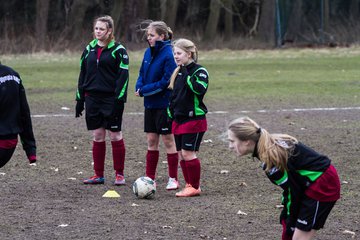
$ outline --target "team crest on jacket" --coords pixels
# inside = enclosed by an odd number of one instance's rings
[[[203,73],[200,73],[199,76],[205,78],[207,78],[207,75]]]

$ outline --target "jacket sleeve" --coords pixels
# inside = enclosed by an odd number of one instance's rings
[[[129,65],[129,58],[127,53],[125,49],[121,48],[118,55],[120,61],[119,62],[119,67],[117,75],[116,84],[115,95],[117,100],[119,100],[123,102],[126,102],[127,92],[129,77],[129,69],[128,71]]]
[[[23,148],[30,162],[31,163],[36,161],[36,143],[33,131],[30,113],[30,109],[26,98],[25,90],[21,82],[20,85],[20,94],[19,92],[20,100],[21,122],[23,128],[22,132],[19,133],[20,137]]]
[[[193,75],[187,77],[187,82],[186,80],[187,87],[191,89],[191,91],[198,95],[202,95],[206,93],[208,86],[208,72],[204,69],[206,68],[201,68],[197,70],[196,70]]]
[[[86,60],[90,50],[90,46],[88,45],[82,54],[80,61],[80,72],[78,80],[78,86],[76,94],[76,101],[83,101],[85,100],[84,95],[83,85],[85,80],[86,72]]]
[[[135,92],[142,88],[144,84],[143,83],[144,66],[144,59],[143,61],[140,68],[138,78],[135,85]]]
[[[170,78],[177,65],[176,64],[174,59],[172,56],[168,56],[165,63],[164,72],[162,78],[158,81],[148,84],[144,85],[140,90],[140,94],[144,96],[150,96],[158,93],[162,91],[168,87],[170,80]]]

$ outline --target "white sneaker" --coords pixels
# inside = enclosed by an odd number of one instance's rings
[[[179,182],[174,178],[169,178],[166,188],[168,190],[175,190],[179,188]]]

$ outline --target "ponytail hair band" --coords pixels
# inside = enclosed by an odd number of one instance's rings
[[[260,134],[262,129],[260,128],[262,127],[259,127],[256,132],[256,133]]]

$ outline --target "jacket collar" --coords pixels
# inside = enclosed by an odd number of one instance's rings
[[[98,39],[94,39],[88,44],[93,48],[97,45],[98,41]],[[107,46],[108,50],[109,49],[115,45],[115,41],[113,40],[111,40],[109,44]]]
[[[152,56],[153,56],[159,53],[163,47],[168,46],[168,45],[171,46],[171,40],[167,40],[163,41],[157,41],[155,42],[155,46],[151,47],[150,48]]]

